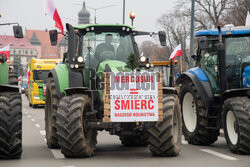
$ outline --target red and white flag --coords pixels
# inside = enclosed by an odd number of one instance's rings
[[[250,26],[250,10],[248,13],[247,11],[246,24],[244,25],[249,26]]]
[[[61,30],[62,33],[63,31],[63,25],[60,17],[56,8],[55,7],[54,2],[53,4],[53,0],[46,0],[46,15],[50,16],[55,22],[55,27],[56,27]]]
[[[0,49],[0,54],[3,55],[4,61],[5,62],[10,55],[10,49],[9,45],[7,46],[6,46]]]
[[[174,50],[171,54],[171,55],[169,59],[170,60],[174,60],[177,56],[181,56],[181,44],[179,44]]]

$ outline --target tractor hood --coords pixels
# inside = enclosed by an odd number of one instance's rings
[[[126,65],[126,63],[121,61],[115,60],[106,60],[102,62],[101,62],[98,67],[97,70],[98,74],[104,72],[130,72],[131,70],[125,67]]]

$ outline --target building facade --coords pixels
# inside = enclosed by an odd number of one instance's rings
[[[22,75],[26,68],[28,61],[32,58],[37,58],[37,55],[38,53],[35,47],[34,48],[26,38],[22,38],[18,39],[13,36],[9,35],[0,35],[0,48],[2,48],[9,45],[10,47],[10,56],[8,59],[8,63],[11,65],[16,66],[19,71],[19,74]]]

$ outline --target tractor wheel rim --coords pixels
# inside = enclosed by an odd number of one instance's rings
[[[174,117],[173,122],[173,138],[175,143],[179,142],[178,141],[179,131],[179,123],[178,114],[176,110],[174,111],[174,115],[173,119]]]
[[[234,145],[237,143],[238,139],[238,135],[235,128],[236,119],[234,113],[232,111],[228,111],[226,117],[226,125],[228,137],[231,143]]]
[[[186,127],[189,132],[194,132],[195,128],[196,128],[197,120],[196,105],[193,95],[191,93],[187,92],[184,97],[183,102],[182,110],[183,114],[183,117],[184,123]]]

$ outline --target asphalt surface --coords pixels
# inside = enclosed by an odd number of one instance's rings
[[[130,167],[134,166],[139,167],[153,166],[154,167],[162,166],[175,167],[238,167],[250,167],[250,155],[239,155],[233,154],[228,150],[225,139],[219,136],[219,140],[211,146],[196,146],[190,145],[183,141],[180,155],[176,157],[153,157],[147,147],[125,147],[121,145],[118,136],[112,136],[105,132],[98,132],[98,141],[96,155],[90,158],[74,159],[65,159],[59,150],[52,150],[47,147],[45,142],[44,119],[44,108],[31,109],[28,105],[27,99],[23,94],[23,151],[22,158],[18,160],[0,160],[0,167],[51,167],[49,166],[58,167],[81,167],[79,166],[98,167],[103,166],[108,167],[112,166],[117,167],[119,166]]]

